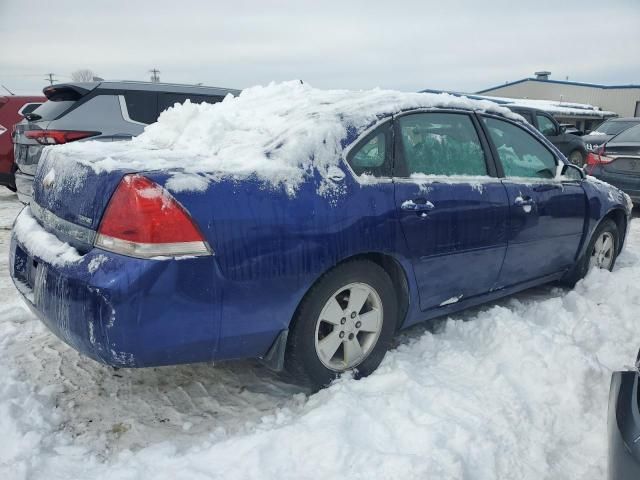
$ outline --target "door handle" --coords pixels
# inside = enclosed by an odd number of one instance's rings
[[[522,210],[526,213],[531,213],[535,204],[534,199],[530,197],[518,195],[514,200],[514,204],[519,207],[522,207]]]
[[[521,206],[532,205],[535,203],[533,199],[532,198],[527,196],[524,197],[520,195],[514,199],[514,204],[517,206]]]
[[[414,200],[408,200],[404,201],[401,205],[401,209],[403,210],[417,212],[427,212],[433,210],[436,206],[431,202],[423,198],[418,198]]]

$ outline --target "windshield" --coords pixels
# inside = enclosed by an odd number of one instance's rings
[[[640,144],[640,123],[634,127],[628,129],[624,131],[611,140],[610,144],[611,143],[636,142]]]
[[[55,101],[49,100],[44,103],[33,111],[32,113],[40,116],[42,120],[53,120],[57,118],[62,114],[68,110],[75,102],[74,100],[60,101]]]
[[[631,127],[640,123],[640,121],[606,121],[596,128],[593,132],[598,132],[609,135],[616,135],[621,132]]]

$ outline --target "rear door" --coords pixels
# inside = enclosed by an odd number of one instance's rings
[[[504,176],[503,183],[509,196],[509,222],[508,249],[500,276],[500,286],[508,286],[563,271],[573,265],[582,238],[586,213],[586,195],[579,181],[562,179],[557,176],[558,167],[561,163],[541,141],[520,125],[500,118],[487,115],[482,117],[482,122],[491,141],[500,174]]]
[[[506,230],[508,211],[508,201],[504,186],[496,176],[474,116],[466,113],[454,112],[418,112],[398,116],[395,121],[395,143],[396,147],[394,175],[396,206],[419,290],[421,310],[447,305],[490,291],[496,284],[507,246]]]

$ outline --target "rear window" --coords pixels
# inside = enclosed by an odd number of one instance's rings
[[[622,132],[613,139],[612,139],[610,143],[637,142],[640,142],[640,124],[639,124]]]
[[[27,103],[29,104],[25,104],[20,110],[19,113],[23,116],[24,116],[32,112],[39,107],[43,103]]]
[[[639,122],[629,121],[606,121],[594,130],[604,134],[611,135],[616,135],[625,130],[635,125],[639,125]]]
[[[76,102],[72,100],[57,101],[49,100],[44,103],[36,108],[33,113],[40,116],[42,120],[53,120],[59,117],[71,108]],[[29,112],[23,112],[24,115]]]

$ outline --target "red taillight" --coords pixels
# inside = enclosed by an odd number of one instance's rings
[[[606,152],[604,146],[598,149],[597,151],[593,152],[589,152],[586,159],[586,164],[589,166],[594,167],[592,166],[607,164],[612,162],[616,159],[606,156]]]
[[[101,132],[85,131],[55,130],[31,130],[25,132],[25,137],[36,140],[39,143],[45,145],[62,144],[98,135]]]
[[[202,235],[187,212],[166,190],[144,176],[133,174],[124,177],[110,200],[99,227],[95,243],[98,247],[118,253],[143,258],[162,256],[208,255],[211,253]]]

